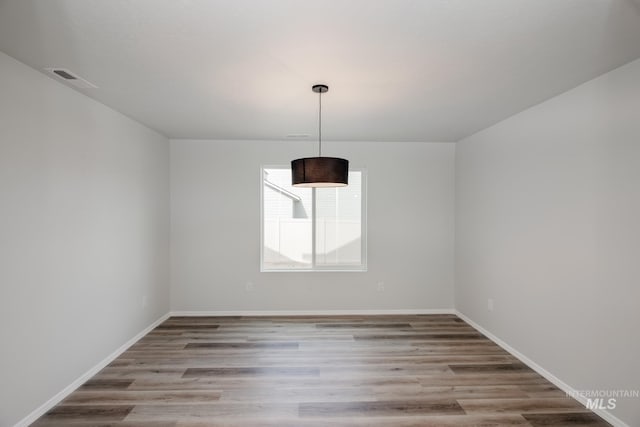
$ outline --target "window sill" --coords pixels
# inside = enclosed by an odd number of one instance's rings
[[[261,268],[260,271],[262,273],[351,273],[366,272],[368,271],[366,267],[362,268],[344,269],[265,269]]]

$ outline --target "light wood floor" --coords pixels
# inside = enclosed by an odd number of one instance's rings
[[[150,333],[34,424],[38,426],[147,426],[151,427],[230,426],[453,426],[457,427],[520,426],[603,426],[609,425],[454,315],[407,316],[265,317],[172,317]]]

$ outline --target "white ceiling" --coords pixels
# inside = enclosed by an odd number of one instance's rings
[[[312,83],[328,83],[331,91],[323,97],[323,138],[341,140],[456,141],[524,109],[623,64],[640,57],[640,4],[633,0],[142,0],[0,0],[0,50],[35,68],[66,67],[100,87],[81,92],[173,138],[284,139],[287,134],[317,134],[317,96],[310,91]]]

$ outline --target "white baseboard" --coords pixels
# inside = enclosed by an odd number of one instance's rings
[[[578,394],[576,390],[571,386],[558,378],[532,360],[481,326],[459,311],[455,309],[455,314],[491,340],[549,381],[582,404],[586,406],[587,400],[584,396]],[[615,427],[631,427],[606,410],[600,409],[591,410]]]
[[[206,316],[218,317],[233,316],[320,316],[343,315],[410,315],[433,314],[456,314],[455,309],[383,309],[379,310],[271,310],[245,311],[241,310],[237,311],[171,311],[170,316],[185,316],[189,317]]]
[[[13,427],[27,427],[64,399],[84,383],[113,361],[135,343],[168,318],[170,314],[168,313],[158,319],[105,358],[55,395],[16,424]]]

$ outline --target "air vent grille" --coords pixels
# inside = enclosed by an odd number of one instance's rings
[[[45,68],[45,71],[53,76],[58,79],[66,82],[71,85],[82,89],[86,89],[97,88],[97,86],[84,79],[80,77],[76,74],[69,70],[64,68],[52,67],[54,68]]]
[[[64,70],[58,69],[54,69],[53,72],[54,73],[59,76],[67,80],[76,80],[77,78],[68,72]]]

